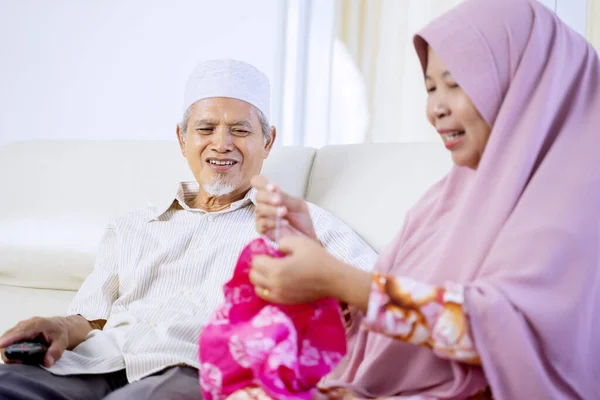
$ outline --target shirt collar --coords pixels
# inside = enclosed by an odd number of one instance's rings
[[[207,213],[209,212],[201,209],[193,209],[188,206],[188,202],[197,196],[201,186],[195,181],[185,181],[179,183],[174,196],[169,197],[152,211],[148,222],[157,220],[173,207],[176,207],[185,211],[203,213]],[[226,213],[246,206],[251,203],[251,204],[256,205],[256,189],[251,188],[241,200],[231,203],[230,207],[215,213]]]

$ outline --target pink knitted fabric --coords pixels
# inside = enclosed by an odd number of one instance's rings
[[[224,287],[225,303],[216,310],[202,331],[199,342],[200,372],[200,384],[205,400],[223,399],[237,390],[248,387],[259,387],[275,399],[311,399],[318,382],[337,365],[346,352],[346,336],[338,302],[332,299],[324,299],[311,304],[284,306],[269,303],[257,296],[248,276],[252,259],[256,255],[283,256],[262,239],[256,239],[248,244],[240,255],[232,278]]]

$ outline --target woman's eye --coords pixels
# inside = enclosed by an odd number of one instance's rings
[[[434,92],[436,89],[435,87],[429,87],[428,89],[427,87],[427,92],[430,93]]]

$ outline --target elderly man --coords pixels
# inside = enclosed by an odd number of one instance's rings
[[[109,224],[100,245],[94,270],[81,287],[70,306],[67,317],[39,318],[23,321],[0,338],[0,347],[41,336],[50,344],[43,367],[23,365],[0,365],[0,399],[200,399],[198,378],[197,339],[205,320],[223,299],[221,288],[231,275],[240,251],[251,240],[257,237],[254,222],[255,196],[250,183],[252,177],[259,174],[276,138],[276,129],[268,124],[270,93],[268,78],[252,66],[236,60],[215,60],[201,63],[190,76],[186,89],[183,121],[176,128],[182,153],[194,174],[196,182],[181,183],[179,190],[161,207],[129,213]],[[376,255],[351,229],[317,206],[309,205],[318,238],[334,255],[363,269],[371,268]],[[303,231],[303,226],[290,223],[280,227],[285,235],[294,230]]]

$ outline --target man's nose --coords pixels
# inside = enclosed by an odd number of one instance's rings
[[[212,146],[215,151],[222,152],[226,152],[232,150],[232,136],[228,129],[224,129],[216,129],[213,135],[213,141]]]

